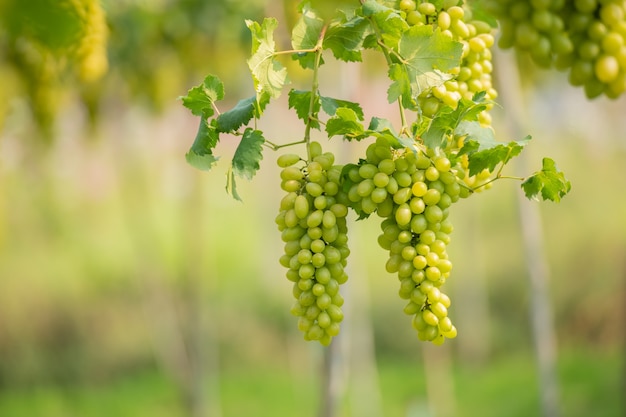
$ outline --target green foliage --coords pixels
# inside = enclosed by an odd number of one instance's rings
[[[426,90],[441,85],[453,76],[448,72],[460,64],[462,45],[443,35],[439,30],[433,31],[432,27],[426,26],[414,26],[408,30],[404,31],[399,43],[397,59],[401,62],[391,66],[389,77],[394,81],[390,87],[388,98],[391,103],[401,95],[403,99],[403,104],[407,107],[413,107],[413,99]]]
[[[250,128],[246,129],[240,142],[235,152],[232,162],[233,170],[236,175],[243,178],[251,179],[259,168],[260,167],[259,163],[262,158],[262,145],[265,141],[261,131],[255,130]]]
[[[337,22],[330,25],[325,35],[323,45],[325,49],[330,49],[334,57],[339,60],[347,62],[358,62],[362,61],[361,51],[363,48],[364,39],[371,29],[368,21],[360,16],[356,16],[349,18],[345,16]]]
[[[423,132],[421,136],[426,146],[434,149],[446,145],[451,136],[467,136],[476,141],[485,145],[495,143],[494,131],[491,127],[483,126],[478,123],[478,114],[486,109],[486,104],[484,100],[484,94],[476,94],[472,100],[462,99],[459,101],[456,110],[449,106],[443,106],[431,120],[427,119],[423,119],[422,126],[418,126],[418,131]],[[460,154],[464,153],[462,148]]]
[[[482,122],[480,116],[492,106],[484,91],[476,93],[472,99],[461,98],[456,105],[443,104],[431,116],[424,115],[417,99],[453,77],[452,70],[461,65],[462,45],[432,25],[409,25],[402,14],[389,3],[367,0],[359,7],[340,8],[332,11],[315,9],[316,3],[303,2],[300,7],[301,15],[291,31],[291,51],[280,51],[273,37],[279,22],[273,18],[264,18],[261,23],[245,20],[251,35],[251,53],[248,64],[256,94],[238,102],[235,107],[223,113],[217,112],[216,102],[224,97],[223,85],[216,76],[209,75],[201,85],[192,88],[181,101],[193,114],[210,121],[202,123],[187,158],[191,164],[205,170],[210,169],[218,159],[212,154],[222,132],[242,137],[228,177],[228,189],[237,199],[235,177],[252,178],[258,169],[265,148],[276,149],[290,144],[277,144],[265,141],[256,123],[271,99],[279,97],[288,80],[287,68],[280,62],[280,55],[290,55],[302,68],[313,71],[312,89],[308,90],[289,90],[288,105],[305,126],[304,142],[310,142],[310,129],[324,130],[329,138],[338,136],[348,141],[360,141],[370,137],[383,138],[392,146],[445,151],[454,162],[467,157],[467,175],[474,176],[484,171],[494,172],[499,165],[498,177],[509,160],[521,152],[529,138],[505,144],[498,141],[492,128]],[[324,64],[324,52],[329,51],[335,59],[342,61],[360,61],[365,48],[372,48],[383,54],[387,61],[390,82],[387,93],[389,102],[398,101],[403,125],[399,131],[387,120],[373,116],[367,129],[363,123],[365,116],[359,103],[323,96],[319,93],[317,75],[319,67]],[[568,188],[563,185],[559,192],[535,192],[526,194],[550,199],[567,194]],[[405,118],[405,111],[416,112],[415,121],[409,125]],[[526,186],[530,190],[539,179],[535,176]],[[255,128],[241,132],[254,118]],[[329,117],[325,120],[320,119],[320,109]]]
[[[470,175],[474,175],[486,169],[493,172],[498,165],[508,163],[513,157],[518,156],[530,139],[529,137],[518,141],[513,141],[506,144],[497,144],[493,143],[485,145],[482,144],[477,151],[469,153],[469,171]]]
[[[186,159],[189,164],[198,169],[207,171],[210,170],[215,163],[220,158],[213,156],[213,151],[219,140],[219,135],[214,119],[209,126],[205,119],[201,119],[199,128],[194,141],[190,149],[186,155]]]
[[[246,125],[253,117],[259,117],[270,100],[269,94],[261,94],[261,97],[254,96],[239,101],[234,108],[219,115],[217,119],[217,123],[218,129],[222,132],[230,132],[238,130],[242,125]]]
[[[287,81],[287,70],[275,57],[275,43],[273,37],[273,33],[278,24],[277,20],[273,18],[265,18],[260,26],[257,22],[246,20],[246,24],[252,34],[252,55],[248,61],[248,65],[253,78],[255,90],[259,93],[267,92],[273,99],[279,97],[283,87]]]
[[[191,110],[192,114],[206,118],[212,117],[214,113],[214,106],[216,101],[221,101],[224,97],[224,88],[223,84],[219,78],[213,75],[208,75],[203,82],[203,83],[195,87],[191,88],[186,96],[180,97],[184,106]]]
[[[358,121],[363,119],[352,109],[347,107],[342,107],[337,109],[334,116],[329,119],[326,125],[326,131],[330,137],[341,135],[347,140],[359,140],[365,138],[365,130],[363,125]]]
[[[550,200],[558,203],[571,189],[571,183],[567,180],[562,172],[557,169],[556,164],[551,158],[543,158],[542,169],[529,177],[521,184],[526,196],[530,199],[537,199],[540,194],[543,200]]]

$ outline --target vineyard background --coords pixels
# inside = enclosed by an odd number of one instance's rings
[[[233,102],[251,95],[245,58],[249,47],[243,18],[278,17],[283,31],[288,20],[279,1],[148,1],[103,2],[110,23],[109,72],[94,88],[101,105],[88,111],[71,82],[64,83],[58,100],[63,103],[49,142],[33,120],[23,95],[11,97],[0,141],[0,416],[271,416],[316,415],[322,348],[303,342],[289,311],[292,290],[278,262],[282,247],[274,222],[281,193],[273,155],[267,155],[255,180],[238,184],[244,204],[231,200],[224,191],[226,160],[208,175],[191,168],[184,159],[198,124],[176,99],[209,72],[220,75]],[[449,286],[459,337],[438,348],[419,343],[398,299],[395,278],[384,271],[385,253],[376,245],[377,222],[361,222],[351,229],[346,311],[337,357],[341,373],[335,382],[341,416],[539,416],[540,401],[529,314],[531,303],[520,225],[517,182],[498,181],[484,196],[459,203],[451,215],[456,228],[449,251],[455,267]],[[560,73],[535,70],[522,60],[527,132],[534,136],[525,159],[507,169],[529,172],[522,162],[537,168],[542,155],[553,157],[574,185],[571,193],[560,204],[525,202],[540,208],[550,274],[549,293],[558,340],[558,375],[562,416],[624,416],[624,330],[626,326],[626,180],[623,162],[626,155],[626,99],[587,101],[581,91],[568,86]],[[342,98],[363,102],[365,113],[395,117],[385,97],[386,80],[373,60],[366,69],[330,63],[320,71],[322,90],[342,92]],[[287,142],[300,134],[301,125],[282,97],[268,107],[264,131],[276,142]],[[327,144],[341,163],[355,158],[353,151],[336,139]],[[507,108],[494,111],[495,132],[506,132]],[[231,155],[235,146],[225,139],[218,145],[224,155]],[[433,401],[444,401],[448,406],[431,408]]]

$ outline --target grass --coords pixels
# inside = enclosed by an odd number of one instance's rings
[[[185,416],[174,383],[161,373],[154,371],[142,371],[99,386],[56,387],[52,386],[31,389],[17,388],[0,391],[0,416],[13,417],[65,417],[69,416],[92,417],[114,416],[119,417],[168,417]],[[534,363],[530,355],[502,356],[483,366],[454,366],[453,383],[456,400],[456,417],[491,416],[523,417],[540,415],[538,393]],[[222,370],[219,389],[222,417],[256,416],[265,417],[315,416],[318,388],[317,375],[292,375],[285,369],[248,365]],[[574,351],[561,354],[558,367],[561,386],[561,410],[563,416],[623,417],[623,381],[620,381],[623,364],[620,352],[595,352]],[[430,416],[426,402],[425,381],[421,362],[416,359],[415,363],[388,359],[379,361],[379,384],[384,417]],[[349,398],[355,393],[345,384],[345,395],[340,405],[340,417],[357,416],[355,404],[368,398]]]

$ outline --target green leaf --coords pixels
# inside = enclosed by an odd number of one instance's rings
[[[431,88],[439,86],[452,77],[448,72],[460,64],[462,52],[462,44],[453,40],[442,34],[439,29],[433,31],[431,26],[414,26],[403,33],[398,46],[398,51],[402,59],[402,66],[407,73],[411,88],[412,96],[416,97],[424,91]]]
[[[234,108],[221,114],[217,119],[217,127],[220,132],[233,132],[243,125],[247,124],[254,116],[255,110],[254,104],[256,100],[256,96],[251,97],[246,99],[240,100]]]
[[[489,126],[482,126],[478,121],[461,121],[455,129],[454,132],[456,136],[467,136],[466,142],[469,141],[476,141],[479,145],[478,150],[491,148],[492,147],[497,146],[502,143],[496,141],[494,130]]]
[[[328,29],[324,38],[323,47],[331,50],[335,58],[347,62],[362,61],[361,51],[363,48],[363,41],[370,27],[370,23],[362,17],[356,16],[350,19],[331,25]]]
[[[242,200],[237,191],[236,186],[236,181],[232,166],[230,166],[226,174],[227,179],[225,188],[227,193],[229,194],[235,199],[239,201],[243,201]]]
[[[526,179],[521,186],[527,198],[536,200],[539,193],[543,200],[549,200],[555,202],[559,202],[571,189],[571,183],[567,180],[562,172],[558,170],[554,161],[549,158],[543,158],[542,169]]]
[[[404,147],[408,147],[412,149],[416,149],[413,139],[402,136],[403,137],[398,136],[391,122],[387,119],[383,118],[373,117],[370,122],[367,133],[377,138],[381,137],[386,139],[392,147],[399,149]]]
[[[486,109],[487,105],[484,101],[484,94],[476,94],[472,100],[461,98],[455,110],[446,105],[441,107],[421,136],[426,146],[434,149],[443,146],[449,135],[458,136],[468,136],[468,140],[475,140],[483,144],[483,148],[497,145],[492,127],[482,127],[477,121],[479,113]]]
[[[233,170],[236,175],[250,180],[255,174],[260,167],[260,162],[262,159],[262,146],[265,141],[261,131],[247,128],[244,133],[242,138],[237,148],[233,157],[232,164]]]
[[[442,119],[434,119],[431,123],[427,131],[423,133],[421,137],[425,146],[432,149],[436,149],[442,146],[447,137],[450,130],[450,126],[446,124]]]
[[[213,104],[217,101],[222,100],[224,96],[224,87],[220,79],[213,75],[209,75],[204,79],[203,83],[190,89],[187,95],[179,97],[181,99],[184,106],[191,110],[192,114],[202,117],[206,119],[214,115],[214,110]]]
[[[389,103],[392,103],[402,96],[402,103],[405,108],[412,109],[416,108],[416,102],[413,97],[411,87],[411,83],[407,69],[400,64],[391,64],[389,67],[388,74],[389,78],[393,81],[390,85],[387,91],[387,98]]]
[[[359,120],[364,120],[364,114],[362,109],[359,103],[343,100],[333,98],[329,97],[320,96],[321,106],[325,113],[331,116],[335,115],[338,108],[344,107],[353,110],[357,116]]]
[[[250,20],[246,20],[246,24],[250,30],[252,35],[252,55],[247,61],[253,78],[255,90],[259,93],[266,92],[273,98],[279,97],[282,89],[287,81],[287,70],[275,58],[275,43],[273,37],[273,33],[278,24],[276,19],[272,18],[264,18],[262,25]]]
[[[469,154],[469,173],[471,177],[487,168],[491,172],[494,172],[496,166],[500,164],[506,164],[514,157],[520,154],[524,147],[529,141],[531,137],[528,137],[519,141],[513,141],[506,144],[501,144],[480,150],[473,153]]]
[[[215,163],[220,158],[213,155],[213,150],[218,142],[219,140],[219,134],[213,120],[210,126],[205,118],[201,118],[199,127],[194,141],[190,149],[186,155],[186,161],[192,166],[198,169],[207,171],[210,170]]]
[[[307,5],[302,8],[302,14],[292,31],[292,46],[294,50],[301,50],[312,49],[316,47],[325,22]],[[292,56],[305,69],[314,69],[315,54],[311,52],[306,53],[299,53]]]
[[[385,45],[392,49],[396,49],[403,34],[409,27],[405,20],[399,15],[395,9],[383,5],[374,0],[366,0],[363,4],[362,8],[364,16],[368,17],[373,21],[379,32]],[[372,42],[368,41],[368,47]]]
[[[302,120],[306,123],[308,122],[311,102],[311,91],[294,90],[292,89],[289,93],[289,100],[288,102],[289,108],[295,108],[298,118]],[[314,98],[313,109],[312,117],[317,117],[320,109],[320,97],[316,94]],[[311,120],[310,124],[312,128],[319,129],[319,123],[315,120]]]
[[[379,132],[388,131],[395,135],[396,135],[395,130],[391,122],[387,118],[372,117],[368,129],[374,131]]]
[[[365,138],[365,131],[363,125],[358,120],[358,116],[356,112],[350,108],[342,107],[337,109],[335,115],[328,120],[326,126],[326,130],[329,138],[338,135],[343,135],[346,140],[360,140]]]
[[[221,132],[236,132],[242,125],[246,125],[253,117],[260,117],[263,111],[270,100],[269,94],[263,92],[260,97],[254,96],[239,101],[234,108],[217,116],[217,129]]]
[[[350,10],[355,8],[358,3],[353,0],[309,0],[301,2],[305,5],[310,5],[311,8],[317,11],[319,16],[326,22],[330,21],[334,18],[336,18],[337,14],[346,10]]]

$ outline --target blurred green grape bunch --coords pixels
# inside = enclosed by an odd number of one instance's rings
[[[0,43],[2,47],[0,55],[0,76],[7,88],[1,90],[0,124],[5,117],[10,99],[17,95],[24,94],[31,108],[34,120],[44,135],[49,136],[63,93],[61,79],[67,76],[74,77],[82,83],[94,82],[102,78],[108,69],[107,50],[107,25],[104,11],[98,0],[31,0],[27,2],[15,0],[0,0]]]
[[[61,108],[78,99],[87,114],[89,125],[95,127],[106,110],[118,111],[132,105],[138,105],[150,111],[159,113],[170,105],[177,106],[176,97],[202,74],[215,67],[237,79],[246,71],[245,66],[237,67],[250,46],[244,19],[259,19],[267,2],[263,0],[16,0],[0,0],[0,122],[0,129],[4,118],[11,113],[13,98],[25,98],[33,117],[33,126],[47,139],[54,137],[54,123]]]

